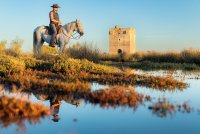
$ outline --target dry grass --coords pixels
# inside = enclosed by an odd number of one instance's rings
[[[17,38],[17,39],[12,40],[10,44],[10,48],[6,49],[5,50],[6,55],[8,55],[12,56],[17,57],[21,56],[22,52],[22,50],[23,40]]]
[[[3,52],[6,48],[7,41],[0,41],[0,52]]]
[[[100,58],[101,61],[105,61],[120,62],[131,62],[136,60],[133,58],[133,55],[125,53],[117,54],[110,54],[104,53],[100,55],[101,60]]]
[[[140,52],[136,53],[133,57],[137,59],[137,60],[148,61],[161,63],[162,62],[179,63],[192,63],[200,65],[200,49],[185,49],[185,50],[178,52],[173,51],[163,52],[154,51]]]
[[[102,54],[102,58],[101,59],[105,64],[120,67],[128,67],[136,69],[151,70],[157,70],[161,69],[172,70],[200,70],[200,49],[186,49],[184,50],[179,52],[175,51],[165,51],[167,52],[152,51],[138,52],[132,55],[128,55],[124,57],[119,55],[116,55]]]
[[[65,55],[66,53],[69,57],[77,59],[87,59],[87,60],[95,62],[99,62],[100,60],[100,50],[94,47],[95,46],[91,43],[92,44],[89,44],[85,42],[86,43],[79,43],[75,44],[71,47],[70,47],[65,51]]]

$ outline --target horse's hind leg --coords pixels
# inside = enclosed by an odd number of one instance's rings
[[[41,40],[38,44],[37,46],[37,50],[38,54],[41,54],[42,44],[43,46],[44,41]]]
[[[34,30],[33,37],[33,53],[36,54],[37,54],[37,45],[38,39],[37,34]]]

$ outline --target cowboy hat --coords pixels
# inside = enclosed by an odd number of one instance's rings
[[[57,5],[59,4],[54,4],[50,7],[56,8],[60,8],[61,7]]]

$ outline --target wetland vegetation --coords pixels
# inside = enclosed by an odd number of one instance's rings
[[[100,53],[98,49],[84,45],[77,44],[70,48],[62,55],[56,55],[56,49],[43,45],[42,54],[36,56],[31,53],[25,53],[21,51],[20,39],[12,42],[10,49],[5,47],[6,42],[4,41],[0,42],[0,81],[1,87],[0,110],[0,122],[4,128],[12,124],[16,124],[24,129],[25,125],[27,120],[30,122],[38,122],[42,118],[50,116],[53,116],[53,121],[59,121],[58,112],[63,101],[77,107],[81,107],[82,102],[94,106],[98,106],[103,109],[113,109],[124,108],[131,109],[135,111],[148,104],[147,110],[151,111],[153,115],[160,117],[165,118],[169,115],[173,116],[176,112],[183,113],[190,113],[194,111],[198,113],[198,109],[193,109],[186,100],[180,103],[169,102],[167,98],[160,99],[161,96],[154,96],[154,93],[147,94],[148,91],[164,94],[166,93],[174,94],[187,92],[190,88],[190,82],[187,80],[183,80],[172,75],[152,75],[142,71],[142,69],[147,70],[158,70],[162,69],[169,70],[179,69],[186,70],[198,70],[199,66],[199,51],[189,50],[185,50],[181,52],[174,52],[160,53],[156,52],[138,53],[129,57],[125,55],[111,56]],[[41,104],[31,102],[27,99],[14,96],[15,93],[20,94],[25,94],[37,98]],[[95,83],[105,86],[96,90],[92,90],[92,84]],[[50,105],[48,108],[43,101],[50,101]],[[54,111],[57,107],[57,114],[52,114],[52,106]],[[135,68],[136,68],[145,73],[139,73]],[[4,92],[10,92],[5,95]]]

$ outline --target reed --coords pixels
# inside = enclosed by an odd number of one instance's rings
[[[132,56],[138,60],[143,61],[148,61],[160,63],[162,62],[173,63],[187,63],[196,64],[200,65],[200,49],[186,49],[179,52],[171,51],[164,52],[152,51],[142,52],[138,52]]]
[[[85,43],[78,43],[71,46],[73,47],[68,47],[70,48],[66,49],[65,54],[67,54],[69,57],[77,59],[86,59],[90,61],[97,62],[97,64],[100,60],[100,55],[101,53],[99,49],[95,47],[94,46],[92,43],[88,43],[84,42]]]

